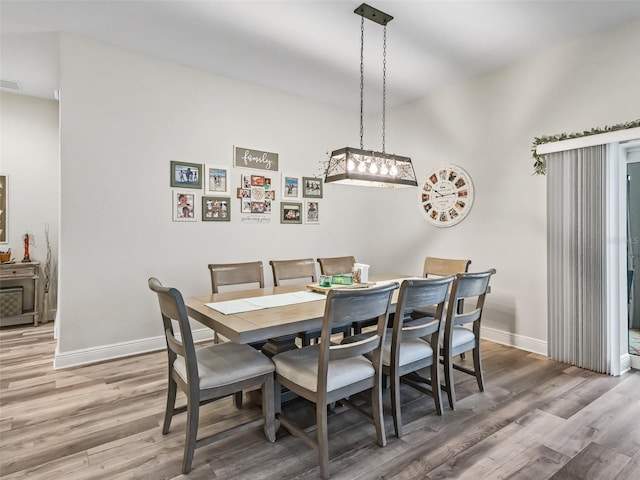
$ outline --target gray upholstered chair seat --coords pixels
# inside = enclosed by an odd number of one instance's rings
[[[274,356],[272,360],[275,364],[276,373],[285,377],[300,386],[313,392],[317,391],[318,372],[320,345],[316,344],[311,346],[285,352]],[[374,376],[375,370],[371,362],[361,355],[344,359],[330,361],[328,366],[327,385],[327,391],[329,392]]]
[[[424,358],[432,357],[434,352],[429,343],[420,338],[410,338],[412,339],[403,340],[400,345],[399,362],[399,366],[403,366]],[[383,365],[387,366],[391,366],[391,353],[392,335],[390,331],[386,337],[382,352],[383,358]]]
[[[469,329],[464,327],[458,326],[454,326],[451,331],[452,341],[451,339],[452,348],[454,350],[458,347],[465,345],[469,345],[473,346],[475,340],[475,336],[473,332]]]
[[[196,348],[196,355],[197,359],[200,388],[212,388],[235,383],[242,380],[269,373],[274,371],[275,367],[269,358],[249,345],[238,344],[231,342],[226,342],[219,344]],[[177,374],[187,383],[187,378],[185,362],[183,357],[177,357],[174,363],[174,368]]]

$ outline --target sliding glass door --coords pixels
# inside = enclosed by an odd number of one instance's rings
[[[629,353],[640,357],[640,149],[628,150],[627,159],[627,285],[629,340]]]

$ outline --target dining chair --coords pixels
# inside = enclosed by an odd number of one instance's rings
[[[338,401],[357,412],[375,426],[378,445],[386,446],[386,436],[384,428],[382,396],[382,363],[381,346],[384,341],[389,308],[394,290],[399,286],[395,283],[364,289],[332,289],[327,294],[320,343],[276,355],[272,359],[276,367],[276,398],[275,405],[278,421],[293,435],[298,437],[318,451],[321,478],[329,478],[328,421],[328,406]],[[312,436],[295,423],[282,412],[280,406],[279,385],[283,385],[296,394],[316,405],[316,435]],[[361,341],[343,345],[332,344],[330,340],[334,324],[338,322],[363,320],[374,317],[379,318],[375,334]],[[372,413],[365,412],[346,399],[351,396],[370,389],[371,395]],[[363,355],[372,351],[372,361]]]
[[[272,268],[274,285],[279,286],[283,284],[283,282],[287,283],[305,281],[311,283],[315,283],[317,279],[315,263],[311,257],[306,259],[284,260],[271,260],[270,264]],[[311,341],[320,338],[320,329],[309,330],[298,334],[303,347],[310,345]],[[350,334],[351,323],[342,323],[334,326],[334,333],[342,333],[344,337]]]
[[[480,329],[485,300],[491,276],[497,272],[494,268],[484,272],[472,273],[458,273],[455,277],[448,300],[447,313],[441,350],[445,381],[444,389],[447,393],[450,407],[455,410],[456,400],[453,373],[453,369],[475,376],[480,391],[484,391],[484,381],[481,362],[480,341]],[[453,362],[453,357],[464,353],[472,349],[473,365],[473,370]],[[460,300],[471,301],[475,298],[475,307],[467,312],[460,311],[458,307]]]
[[[208,268],[210,272],[212,289],[213,294],[220,293],[221,286],[226,291],[227,287],[237,287],[244,289],[253,287],[258,288],[264,288],[264,271],[262,261],[221,264],[209,264]],[[243,404],[243,392],[236,392],[234,400],[236,407],[241,408]],[[248,345],[260,351],[266,342],[253,342]],[[220,343],[220,337],[218,333],[214,331],[214,343]]]
[[[257,288],[264,288],[264,274],[262,261],[257,261],[253,262],[236,263],[220,264],[208,264],[211,279],[212,293],[216,294],[220,292],[220,287],[242,286],[244,290],[253,286]],[[214,332],[214,342],[219,344],[220,338],[218,332]],[[264,343],[251,345],[259,350],[263,344]]]
[[[168,383],[166,407],[162,431],[163,435],[168,433],[173,416],[187,411],[186,435],[182,466],[182,474],[188,473],[191,469],[195,449],[254,427],[263,426],[266,437],[271,442],[275,441],[274,378],[274,365],[269,358],[250,346],[229,342],[197,347],[194,344],[188,316],[182,295],[177,289],[163,286],[158,279],[151,277],[148,281],[148,286],[158,297],[167,347],[168,361]],[[203,405],[251,387],[260,387],[262,391],[262,418],[243,423],[197,440],[199,417],[199,409]],[[175,407],[176,397],[178,387],[183,391],[187,398],[186,406]],[[176,338],[173,325],[174,320],[177,324],[180,336]]]

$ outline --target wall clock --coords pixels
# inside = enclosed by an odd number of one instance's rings
[[[419,203],[422,214],[429,223],[438,227],[449,227],[457,224],[463,220],[469,212],[472,206],[474,198],[474,190],[470,175],[462,168],[455,165],[444,165],[436,168],[429,172],[421,187],[419,194]]]

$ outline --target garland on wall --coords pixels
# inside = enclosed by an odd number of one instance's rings
[[[546,163],[543,157],[536,152],[537,146],[548,143],[565,140],[605,133],[633,128],[640,127],[640,119],[611,126],[606,126],[602,128],[592,128],[591,130],[569,134],[565,133],[548,136],[535,137],[532,147],[532,156],[534,160],[534,175],[546,175]]]

